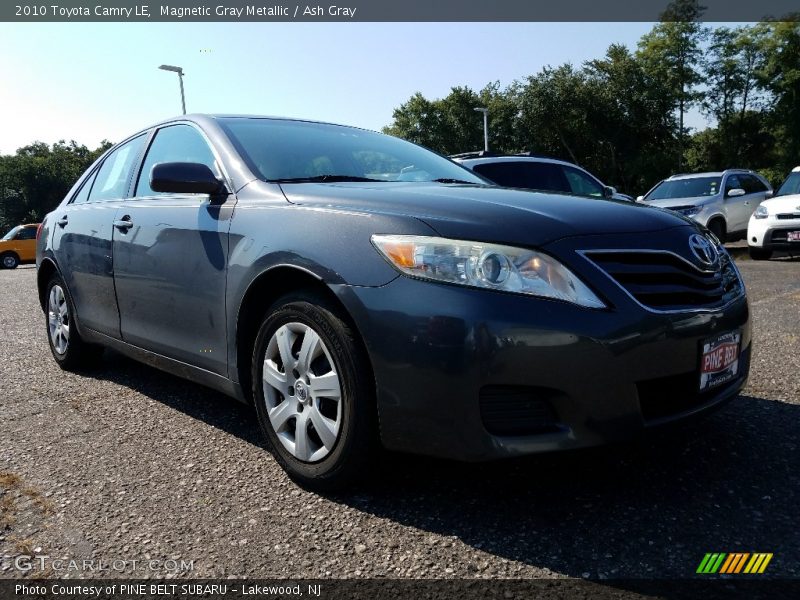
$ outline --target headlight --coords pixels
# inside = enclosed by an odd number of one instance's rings
[[[754,215],[756,219],[763,219],[768,218],[769,214],[767,207],[763,206],[764,205],[760,205],[755,209]]]
[[[413,277],[480,288],[505,291],[561,300],[592,308],[604,308],[605,304],[581,281],[568,269],[555,259],[543,253],[513,247],[477,242],[453,240],[445,238],[397,235],[372,235],[372,242],[384,257],[403,274]]]
[[[692,206],[694,207],[689,207],[677,210],[681,214],[687,217],[693,217],[699,213],[703,208],[700,206]]]

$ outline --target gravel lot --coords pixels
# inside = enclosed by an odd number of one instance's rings
[[[384,469],[354,492],[323,497],[303,490],[288,480],[262,445],[254,412],[226,397],[107,352],[101,369],[80,376],[61,372],[48,353],[42,314],[35,300],[35,270],[30,267],[0,272],[0,553],[0,577],[19,577],[8,558],[33,553],[72,558],[193,561],[193,569],[181,576],[273,578],[382,577],[410,578],[691,577],[705,552],[774,552],[768,575],[800,577],[800,477],[798,443],[800,436],[800,258],[761,263],[739,260],[753,305],[755,346],[750,383],[741,397],[706,419],[637,442],[619,446],[484,465],[467,465],[407,456],[387,456]],[[165,577],[174,573],[138,569],[135,576]]]

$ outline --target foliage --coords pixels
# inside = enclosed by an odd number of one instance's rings
[[[112,145],[105,140],[98,149],[91,151],[86,147],[73,141],[67,143],[62,140],[52,146],[39,142],[20,148],[14,155],[0,156],[0,230],[4,233],[13,226],[25,222],[38,222],[60,202],[82,173],[106,150]]]
[[[393,123],[383,130],[448,154],[483,148],[483,120],[474,107],[489,107],[490,150],[503,153],[530,151],[578,163],[597,174],[603,181],[633,195],[641,194],[662,178],[678,171],[703,171],[737,167],[757,169],[777,184],[800,160],[800,22],[768,22],[742,27],[709,29],[698,22],[703,9],[696,0],[676,0],[633,52],[621,45],[612,44],[604,56],[579,66],[568,64],[547,68],[503,88],[495,81],[478,92],[458,86],[442,99],[430,100],[418,93],[394,111]],[[696,105],[713,126],[696,132],[682,125],[686,110]]]

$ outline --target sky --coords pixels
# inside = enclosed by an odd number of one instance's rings
[[[452,87],[465,85],[477,90],[498,79],[503,86],[539,71],[543,66],[582,62],[602,56],[611,43],[621,43],[633,49],[641,36],[653,27],[648,23],[115,23],[0,24],[0,154],[8,154],[34,141],[74,140],[94,149],[104,138],[114,142],[153,123],[181,113],[178,75],[157,69],[163,63],[184,68],[187,112],[266,114],[324,120],[377,130],[392,122],[392,111],[417,91],[429,98],[444,97]],[[690,114],[686,125],[703,128],[705,122],[697,112]],[[483,126],[478,112],[475,127]]]

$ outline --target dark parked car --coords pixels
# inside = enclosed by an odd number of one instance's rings
[[[593,175],[579,166],[565,161],[528,153],[509,155],[496,155],[490,152],[481,151],[451,155],[450,158],[498,185],[506,187],[556,192],[601,198],[609,198],[628,201],[634,201],[633,197],[620,193],[613,187],[605,185]]]
[[[109,150],[81,177],[59,207],[46,217],[37,245],[39,291],[52,354],[63,369],[77,368],[96,358],[103,346],[255,404],[260,424],[279,462],[296,480],[317,487],[341,486],[362,471],[379,447],[460,459],[479,460],[604,443],[714,408],[737,394],[748,374],[751,343],[749,310],[741,277],[726,251],[684,216],[646,206],[574,196],[539,194],[490,186],[464,168],[408,142],[356,128],[286,119],[197,115],[178,118],[141,131]]]

